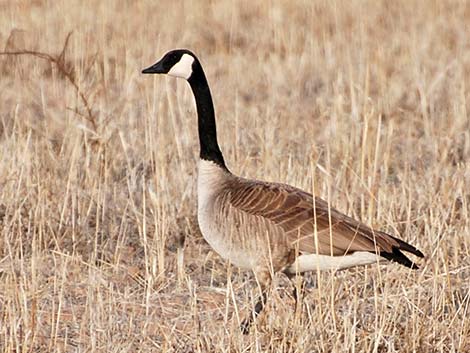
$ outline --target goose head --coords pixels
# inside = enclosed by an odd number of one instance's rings
[[[188,50],[184,49],[179,49],[170,51],[163,56],[158,62],[142,71],[143,74],[167,74],[171,76],[182,78],[188,80],[191,76],[193,72],[193,65],[197,60],[194,54]]]

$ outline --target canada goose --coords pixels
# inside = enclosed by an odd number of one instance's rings
[[[281,270],[290,276],[312,270],[342,269],[354,266],[372,264],[384,259],[396,262],[412,269],[418,269],[417,265],[401,252],[405,251],[420,257],[425,256],[412,245],[381,231],[377,231],[329,206],[327,202],[304,191],[288,185],[241,178],[231,173],[227,167],[217,141],[214,108],[208,83],[198,58],[189,50],[181,49],[168,52],[154,65],[141,72],[145,74],[163,74],[186,79],[192,89],[197,107],[200,150],[197,187],[198,205],[198,222],[204,238],[218,254],[240,268],[253,270],[263,294],[254,309],[254,313],[242,326],[242,330],[247,331],[252,318],[260,313],[266,301],[266,291],[271,281],[272,274]]]

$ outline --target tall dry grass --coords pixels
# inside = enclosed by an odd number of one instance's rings
[[[52,62],[29,55],[0,56],[0,345],[3,352],[70,351],[117,352],[470,352],[470,236],[469,232],[470,146],[469,90],[470,74],[470,6],[464,1],[299,1],[241,2],[23,1],[0,2],[0,47],[4,51],[38,51],[60,59],[66,73]],[[245,176],[290,183],[325,197],[341,210],[417,245],[427,256],[420,271],[413,272],[394,264],[306,276],[310,286],[302,307],[296,311],[290,293],[292,286],[279,275],[267,310],[248,337],[238,331],[239,318],[249,312],[258,290],[251,276],[226,265],[201,238],[196,221],[195,168],[198,154],[196,120],[191,93],[185,83],[161,77],[142,76],[139,72],[174,47],[191,47],[201,58],[211,85],[216,106],[220,142],[231,170]],[[73,32],[65,52],[60,56],[68,32]],[[184,240],[184,268],[178,254]],[[88,113],[81,92],[91,108]]]

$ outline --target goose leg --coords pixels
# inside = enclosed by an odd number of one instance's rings
[[[294,274],[285,272],[286,275],[289,279],[293,285],[294,288],[292,294],[293,299],[294,297],[295,303],[295,307],[297,311],[297,309],[299,304],[301,304],[305,291],[305,282],[303,276],[299,274]]]
[[[244,335],[249,333],[251,326],[253,322],[259,315],[262,311],[267,301],[267,293],[269,285],[271,278],[269,272],[262,272],[260,273],[255,273],[258,282],[261,288],[261,295],[255,305],[251,314],[243,320],[240,326],[240,329]]]
[[[296,311],[302,303],[303,298],[305,291],[305,283],[302,277],[301,276],[298,280],[301,282],[299,283],[301,284],[297,285],[297,280],[293,283],[294,287],[293,292],[293,294],[292,294],[295,301],[295,305]]]
[[[267,292],[263,291],[262,295],[259,297],[258,301],[255,305],[252,314],[243,320],[240,326],[240,329],[244,335],[249,333],[251,326],[253,322],[259,315],[263,309],[267,301]]]

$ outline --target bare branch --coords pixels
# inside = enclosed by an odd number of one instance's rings
[[[46,60],[55,65],[59,72],[63,74],[69,82],[74,88],[86,110],[86,115],[82,115],[92,126],[96,133],[98,126],[90,105],[86,96],[80,88],[78,83],[77,83],[71,70],[67,70],[65,62],[65,54],[72,32],[69,32],[64,43],[63,48],[61,52],[58,56],[54,56],[44,52],[28,50],[10,51],[1,51],[0,54],[2,56],[18,56],[27,55]]]

